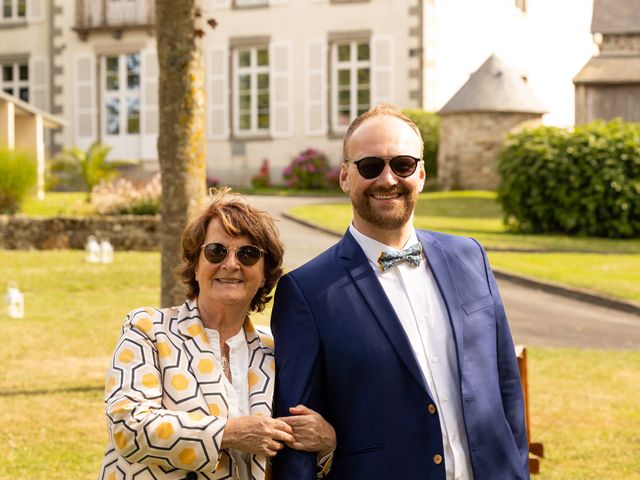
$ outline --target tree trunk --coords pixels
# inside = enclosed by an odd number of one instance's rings
[[[204,70],[200,42],[196,34],[196,20],[200,0],[156,0],[156,32],[159,67],[159,122],[158,153],[162,182],[161,230],[162,284],[161,303],[163,307],[181,304],[185,299],[183,285],[174,273],[181,261],[180,235],[190,215],[200,207],[205,197],[205,168],[206,154]]]

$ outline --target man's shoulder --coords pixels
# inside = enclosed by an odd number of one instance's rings
[[[460,249],[458,248],[466,249],[470,248],[476,251],[482,247],[479,242],[473,238],[464,236],[428,230],[416,230],[419,239],[434,243],[445,250],[452,249]]]

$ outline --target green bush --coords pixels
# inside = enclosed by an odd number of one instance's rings
[[[25,197],[34,186],[37,179],[37,171],[36,162],[34,156],[26,152],[22,151],[10,150],[5,147],[0,147],[0,213],[15,214],[19,209],[21,203]]]
[[[522,131],[509,136],[498,158],[498,169],[502,179],[498,190],[498,200],[502,205],[506,225],[512,230],[526,232],[549,232],[618,238],[640,236],[640,125],[615,120],[608,123],[599,121],[576,127],[573,131],[551,127],[539,127]]]
[[[283,171],[283,178],[286,187],[296,189],[323,189],[328,187],[329,183],[326,176],[330,169],[328,160],[325,154],[313,148],[308,148],[297,155],[287,167]]]
[[[427,178],[437,178],[437,159],[439,143],[440,119],[437,114],[419,109],[406,109],[401,111],[416,124],[421,133],[424,143],[424,159]]]

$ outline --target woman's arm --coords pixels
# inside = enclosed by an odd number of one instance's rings
[[[221,445],[222,449],[231,448],[254,454],[259,454],[273,457],[283,448],[285,443],[289,445],[294,443],[293,430],[287,423],[281,420],[263,416],[253,415],[228,419],[226,425]]]

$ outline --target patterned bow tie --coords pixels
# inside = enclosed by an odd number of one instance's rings
[[[398,251],[383,251],[378,258],[378,263],[382,271],[385,271],[397,264],[403,261],[407,261],[415,266],[419,266],[421,262],[422,246],[419,242],[404,250]]]

